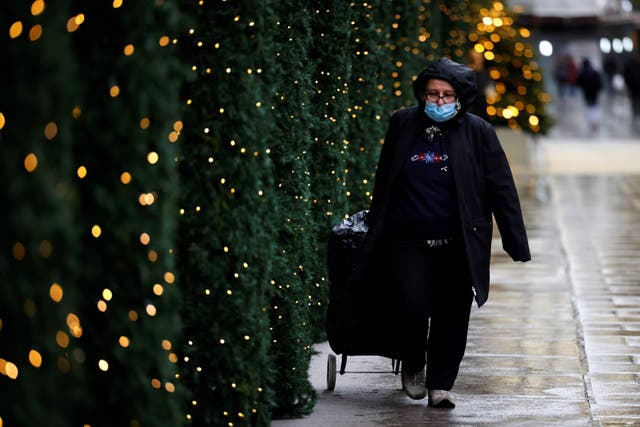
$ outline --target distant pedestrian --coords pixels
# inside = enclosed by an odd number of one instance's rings
[[[598,130],[600,122],[600,113],[598,103],[598,96],[602,88],[602,79],[599,72],[593,68],[592,64],[588,58],[584,58],[580,72],[577,79],[577,84],[582,90],[586,105],[586,115],[587,123],[591,131],[595,132]]]
[[[558,89],[558,93],[561,98],[568,94],[572,96],[578,74],[578,70],[572,55],[568,53],[563,53],[557,57],[554,67],[554,77]]]
[[[514,261],[530,261],[528,241],[517,192],[507,158],[494,129],[487,121],[468,112],[477,95],[476,75],[472,69],[443,57],[430,64],[414,81],[413,88],[418,105],[396,111],[391,118],[377,168],[372,202],[368,217],[369,228],[354,273],[356,283],[372,268],[387,268],[390,274],[377,276],[377,280],[386,280],[391,293],[389,304],[398,308],[400,324],[397,329],[402,365],[403,390],[413,399],[422,399],[428,394],[428,406],[450,409],[456,405],[449,392],[455,381],[465,352],[471,305],[474,297],[479,307],[487,301],[489,290],[489,275],[494,217],[500,231],[502,246]]]
[[[632,110],[632,127],[635,132],[640,133],[640,49],[639,47],[635,54],[625,63],[624,72],[624,78],[631,104]]]

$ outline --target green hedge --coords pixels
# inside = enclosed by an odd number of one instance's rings
[[[323,340],[327,299],[326,244],[331,227],[345,216],[369,206],[378,155],[390,115],[397,109],[414,103],[411,82],[426,64],[442,54],[466,62],[473,47],[498,34],[500,41],[480,52],[498,94],[490,103],[496,110],[489,120],[530,132],[544,132],[550,124],[544,112],[545,95],[524,33],[511,23],[496,28],[478,28],[480,16],[509,17],[498,2],[441,2],[418,0],[366,2],[275,0],[114,2],[90,3],[77,0],[63,4],[4,2],[0,7],[1,51],[5,65],[0,71],[0,176],[6,186],[0,194],[0,250],[0,424],[7,425],[175,426],[268,425],[273,417],[297,417],[311,412],[317,395],[307,375],[314,343]],[[521,106],[520,115],[504,118],[508,106]],[[530,115],[539,117],[537,126],[530,126]]]
[[[275,59],[264,60],[272,50],[272,36],[262,31],[271,20],[268,4],[263,8],[258,0],[200,7],[193,1],[182,9],[196,20],[180,40],[183,56],[193,75],[184,90],[183,99],[186,104],[179,165],[181,185],[178,245],[179,286],[183,293],[183,316],[185,341],[183,382],[193,395],[188,415],[192,425],[245,425],[251,420],[262,425],[268,423],[274,394],[271,385],[274,368],[270,358],[269,303],[268,295],[277,245],[276,239],[280,218],[275,215],[276,204],[271,149],[271,136],[276,130],[271,108],[272,70]]]
[[[0,416],[4,425],[98,426],[131,425],[175,426],[183,420],[183,394],[176,380],[179,322],[179,293],[170,275],[175,275],[172,247],[174,242],[176,178],[174,162],[175,146],[166,139],[179,116],[177,72],[181,69],[170,50],[159,45],[159,38],[167,33],[175,10],[145,2],[121,8],[77,1],[58,6],[41,3],[4,2],[0,8],[0,26],[3,30],[0,110],[4,119],[0,130],[1,176],[6,185],[2,193],[0,284],[0,368]]]

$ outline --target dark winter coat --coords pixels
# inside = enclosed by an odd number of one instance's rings
[[[602,83],[600,75],[593,67],[588,59],[584,59],[582,69],[578,77],[577,83],[583,91],[587,105],[596,105],[598,95],[602,87]]]
[[[356,269],[355,277],[364,277],[365,272],[379,264],[377,260],[382,248],[386,215],[397,180],[407,155],[421,132],[427,127],[437,124],[449,145],[449,157],[456,187],[462,235],[472,281],[471,285],[478,307],[487,301],[489,290],[489,272],[493,224],[492,213],[499,228],[504,249],[514,261],[530,261],[528,241],[517,192],[506,157],[492,126],[479,117],[466,112],[473,102],[477,93],[474,72],[470,68],[446,59],[442,59],[435,62],[419,75],[414,84],[414,92],[420,106],[400,109],[392,116],[380,157],[375,179],[373,198],[368,217],[369,230],[360,254],[360,262]],[[454,87],[462,105],[461,111],[450,121],[443,123],[434,123],[424,112],[424,102],[421,98],[426,83],[431,77],[448,81]]]

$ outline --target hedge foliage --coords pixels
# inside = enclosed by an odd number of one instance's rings
[[[390,114],[414,102],[411,82],[428,62],[442,55],[476,66],[488,94],[478,112],[494,123],[537,133],[549,128],[541,77],[525,29],[519,29],[501,2],[405,0],[351,3],[337,0],[156,0],[152,2],[67,2],[60,6],[37,0],[30,3],[3,2],[0,8],[3,66],[0,70],[0,177],[2,181],[0,220],[0,425],[177,426],[268,425],[273,417],[297,417],[311,412],[317,395],[307,377],[314,344],[324,339],[324,318],[327,301],[326,244],[331,227],[346,215],[368,207],[378,155]]]

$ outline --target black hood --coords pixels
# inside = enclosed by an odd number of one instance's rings
[[[476,100],[477,94],[476,76],[474,70],[462,64],[453,61],[447,58],[441,58],[430,64],[426,69],[421,72],[413,83],[413,87],[414,95],[418,101],[421,110],[424,109],[425,103],[422,98],[427,81],[433,78],[443,80],[448,82],[454,87],[461,105],[461,112],[468,110]]]

